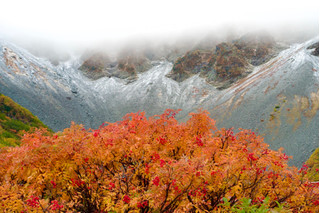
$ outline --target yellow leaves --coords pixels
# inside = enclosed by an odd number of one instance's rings
[[[207,187],[209,191],[214,191],[216,189],[214,185],[210,185]]]
[[[243,186],[241,182],[239,182],[239,183],[232,187],[231,191],[230,192],[231,195],[237,195],[235,196],[240,197],[242,192]]]
[[[39,199],[40,206],[44,207],[42,208],[47,208],[50,204],[49,203],[49,199],[41,199],[40,201]]]
[[[2,210],[5,211],[18,211],[18,210],[23,208],[23,203],[19,198],[19,194],[16,194],[9,191],[6,191],[6,192],[3,191],[5,187],[4,186],[0,186],[0,191],[5,193],[3,193],[0,194],[0,208],[2,205]]]
[[[20,147],[0,152],[0,196],[12,195],[10,199],[5,199],[21,211],[23,207],[17,204],[26,205],[26,200],[32,195],[42,196],[39,202],[44,206],[50,205],[47,200],[57,200],[60,206],[63,202],[65,212],[88,212],[89,205],[93,209],[108,211],[122,212],[130,208],[130,212],[138,212],[145,207],[159,212],[161,207],[182,212],[192,209],[204,212],[208,209],[214,209],[217,213],[221,207],[218,206],[224,196],[236,196],[235,202],[246,196],[253,200],[257,197],[266,194],[272,195],[273,202],[278,197],[282,198],[286,196],[292,191],[300,190],[291,196],[295,206],[300,204],[307,192],[310,199],[315,199],[317,193],[310,194],[309,186],[299,188],[300,180],[297,174],[297,169],[288,168],[284,153],[269,150],[260,137],[249,130],[243,130],[236,134],[229,130],[216,130],[213,120],[209,118],[207,113],[201,111],[195,115],[185,124],[180,124],[174,119],[175,111],[170,110],[161,115],[147,119],[143,114],[132,114],[126,117],[123,121],[102,126],[97,130],[85,130],[82,126],[73,124],[70,128],[53,136],[49,136],[44,132],[39,131],[25,136],[25,143]]]

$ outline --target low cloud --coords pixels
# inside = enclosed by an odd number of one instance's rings
[[[318,35],[319,30],[318,15],[318,2],[313,0],[307,0],[302,2],[269,0],[264,2],[259,2],[251,0],[237,1],[224,1],[217,4],[213,1],[200,0],[196,1],[173,1],[165,0],[156,2],[144,0],[130,1],[121,0],[110,3],[96,0],[88,1],[77,1],[73,0],[67,1],[58,0],[54,1],[43,1],[37,0],[23,1],[13,0],[2,3],[0,17],[0,36],[25,47],[36,55],[48,57],[60,61],[66,60],[73,54],[81,54],[86,51],[94,49],[99,49],[112,54],[116,54],[124,48],[142,48],[151,47],[156,48],[160,46],[173,45],[183,46],[187,49],[197,45],[211,47],[216,42],[231,39],[251,31],[260,30],[266,30],[278,40],[290,42],[298,42]]]

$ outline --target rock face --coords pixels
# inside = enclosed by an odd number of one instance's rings
[[[207,81],[219,89],[224,89],[230,86],[234,82],[250,73],[252,69],[252,66],[257,66],[265,63],[277,54],[276,43],[272,37],[266,34],[248,34],[235,41],[227,43],[225,42],[216,45],[215,50],[207,51],[194,50],[189,52],[175,61],[172,71],[167,76],[179,82],[181,82],[194,75],[200,73],[200,76],[204,77]]]
[[[108,68],[112,68],[111,59],[110,61],[109,57],[102,53],[96,53],[84,61],[82,65],[79,68],[83,73],[85,76],[91,79],[96,80],[102,77],[107,76],[109,75]]]
[[[174,64],[173,69],[172,67],[172,72],[167,75],[169,77],[178,82],[181,82],[185,80],[195,74],[199,73],[203,69],[204,63],[206,60],[208,56],[206,55],[210,55],[210,52],[201,52],[200,50],[196,50],[194,51],[190,51],[186,53],[183,57],[179,57]]]
[[[119,56],[116,60],[111,60],[106,54],[102,53],[96,53],[91,56],[85,60],[79,68],[83,73],[87,77],[93,80],[96,80],[103,77],[112,77],[112,76],[127,80],[130,82],[136,80],[138,73],[143,72],[151,68],[151,64],[149,60],[143,55],[130,54],[124,55]]]
[[[264,32],[265,33],[251,33],[244,36],[234,42],[234,44],[245,56],[249,61],[249,63],[255,66],[261,65],[262,64],[268,61],[273,57],[275,56],[276,52],[275,48],[276,44],[274,40],[271,36]]]
[[[117,77],[124,79],[132,80],[136,80],[137,78],[137,74],[148,70],[152,67],[150,62],[148,58],[141,54],[139,55],[135,54],[131,54],[129,55],[121,56],[118,61],[118,72],[115,73],[114,76]]]
[[[317,42],[313,44],[306,49],[314,49],[312,53],[311,54],[315,56],[319,56],[319,42]]]
[[[222,43],[218,45],[217,44],[215,53],[216,55],[216,60],[214,65],[212,71],[215,71],[216,75],[216,77],[215,81],[232,83],[238,78],[245,75],[247,69],[249,69],[249,64],[245,56],[242,51],[239,50],[234,44],[226,43]]]

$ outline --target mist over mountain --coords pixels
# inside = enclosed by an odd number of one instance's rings
[[[54,212],[127,212],[131,211],[150,212],[203,212],[268,211],[313,212],[319,209],[319,12],[320,0],[288,1],[225,0],[221,1],[199,0],[163,0],[159,1],[139,0],[132,1],[64,0],[12,0],[1,2],[0,19],[0,177],[0,209],[6,212],[31,212],[35,211]]]
[[[319,31],[318,22],[287,23],[281,22],[271,25],[269,24],[265,25],[261,23],[252,25],[248,24],[237,24],[222,25],[217,27],[186,29],[179,33],[172,34],[164,32],[157,35],[143,35],[115,39],[102,38],[93,40],[85,39],[80,41],[74,40],[65,41],[58,38],[49,38],[29,32],[21,32],[0,27],[0,38],[10,41],[26,49],[34,55],[43,58],[48,59],[53,65],[57,65],[61,62],[65,62],[73,57],[85,56],[99,52],[115,57],[121,53],[128,52],[149,52],[152,57],[161,57],[176,52],[175,56],[182,56],[186,52],[195,49],[209,50],[215,47],[217,44],[225,41],[230,42],[249,32],[264,31],[272,35],[275,40],[288,44],[303,42],[317,36]]]
[[[189,113],[201,108],[208,110],[217,122],[218,127],[251,129],[263,135],[273,150],[283,146],[288,154],[294,156],[292,164],[301,165],[318,146],[319,137],[318,130],[319,126],[318,117],[319,107],[318,103],[319,91],[318,74],[319,70],[317,53],[318,39],[312,30],[297,35],[291,34],[279,39],[268,31],[255,31],[248,33],[229,29],[206,34],[195,33],[191,36],[186,36],[167,39],[133,39],[122,43],[116,42],[109,46],[105,43],[98,46],[72,48],[72,46],[64,46],[54,45],[55,50],[45,45],[34,46],[29,50],[5,39],[0,40],[0,91],[28,109],[53,130],[58,131],[68,127],[71,121],[84,124],[86,128],[96,128],[104,122],[114,122],[120,120],[126,113],[144,111],[150,116],[161,113],[167,108],[182,109],[178,116],[179,121],[187,120]],[[301,42],[301,38],[308,38]]]

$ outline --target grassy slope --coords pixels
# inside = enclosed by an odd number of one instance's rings
[[[310,157],[307,161],[306,163],[309,167],[310,168],[308,172],[308,176],[310,180],[315,181],[319,181],[319,148],[317,148]]]
[[[49,128],[43,124],[40,120],[29,111],[16,103],[10,98],[1,94],[0,95],[0,147],[5,146],[14,146],[18,145],[21,137],[24,131],[28,131],[35,127],[38,128],[44,127],[45,128]]]

